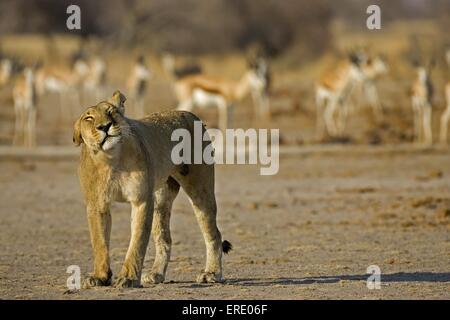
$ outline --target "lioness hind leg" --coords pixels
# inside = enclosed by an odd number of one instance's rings
[[[216,207],[215,200],[207,200],[200,197],[200,199],[191,197],[196,217],[203,235],[206,246],[206,265],[204,270],[197,276],[197,282],[201,283],[206,282],[223,282],[222,271],[222,243],[220,231],[218,230],[216,222]]]
[[[180,181],[181,185],[190,199],[206,245],[206,264],[205,269],[201,272],[197,278],[197,282],[222,282],[222,244],[221,235],[217,227],[216,218],[217,209],[214,188],[214,166],[210,165],[193,165],[189,167],[189,173]]]
[[[155,192],[155,203],[152,229],[152,233],[156,251],[154,263],[151,272],[143,276],[142,281],[146,283],[160,283],[164,282],[168,263],[170,258],[171,248],[170,220],[172,205],[174,200],[179,192],[180,186],[173,178],[169,178],[165,185]]]

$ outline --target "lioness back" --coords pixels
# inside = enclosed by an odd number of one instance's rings
[[[142,136],[152,145],[157,145],[159,150],[161,146],[169,147],[170,152],[175,145],[179,143],[179,140],[172,141],[172,135],[175,130],[180,129],[184,129],[189,132],[191,139],[194,139],[194,123],[196,122],[201,123],[201,121],[197,116],[190,112],[186,111],[164,111],[150,114],[143,118],[138,120],[132,120],[135,124],[137,129],[141,131]],[[205,129],[202,123],[202,136]],[[191,144],[192,148],[193,144]]]
[[[189,144],[189,147],[192,151],[195,145],[194,139],[200,139],[203,148],[211,142],[201,140],[206,129],[199,118],[191,112],[185,111],[166,111],[162,112],[153,113],[141,119],[137,120],[127,119],[133,130],[139,136],[146,148],[148,148],[153,158],[156,162],[165,166],[173,166],[174,164],[171,157],[173,148],[181,142],[179,134],[175,136],[172,141],[172,136],[173,132],[178,129],[186,129],[189,133],[189,137],[183,137],[182,139],[187,139]],[[194,132],[194,128],[195,122],[201,125],[201,132]],[[191,151],[191,163],[194,163],[194,152]],[[195,137],[195,134],[200,134],[200,137]],[[166,170],[160,170],[162,173]],[[184,166],[182,170],[186,169]]]
[[[186,111],[165,111],[161,112],[156,112],[148,115],[138,121],[145,125],[150,131],[154,130],[158,130],[158,136],[163,132],[169,135],[169,141],[171,135],[174,130],[182,128],[187,129],[191,133],[193,133],[194,123],[196,121],[201,121],[197,116],[190,112]]]

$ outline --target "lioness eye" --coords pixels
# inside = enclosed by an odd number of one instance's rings
[[[84,120],[88,121],[92,121],[95,119],[91,116],[88,116],[84,118]]]

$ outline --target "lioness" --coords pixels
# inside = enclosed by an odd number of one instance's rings
[[[141,274],[150,234],[152,228],[156,250],[156,254],[152,270],[142,278],[143,282],[160,283],[164,281],[171,250],[170,217],[172,204],[179,191],[181,185],[190,198],[206,244],[206,267],[197,278],[197,282],[222,282],[222,252],[227,253],[231,248],[231,244],[227,241],[222,242],[216,222],[216,204],[214,188],[214,165],[200,164],[190,164],[174,165],[171,159],[171,150],[176,143],[171,141],[171,132],[178,128],[184,128],[190,131],[193,138],[194,121],[200,121],[193,113],[176,111],[152,114],[141,120],[132,120],[124,116],[126,97],[117,90],[111,98],[85,110],[74,125],[73,141],[77,146],[81,144],[81,162],[79,168],[79,175],[81,186],[85,199],[94,258],[94,273],[88,276],[83,283],[84,288],[110,285],[112,276],[109,257],[109,244],[111,228],[110,204],[114,201],[129,202],[131,206],[131,238],[123,267],[114,283],[115,287],[141,287]]]

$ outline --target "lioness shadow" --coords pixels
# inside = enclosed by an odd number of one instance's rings
[[[275,278],[269,279],[265,278],[231,279],[227,280],[226,283],[235,285],[250,286],[260,286],[283,285],[296,285],[320,283],[336,283],[342,281],[366,281],[370,274],[363,274],[361,275],[347,275],[325,276],[298,278]],[[399,272],[401,273],[385,274],[381,274],[381,282],[443,282],[441,283],[450,282],[450,273],[443,273],[421,272],[407,273]]]

